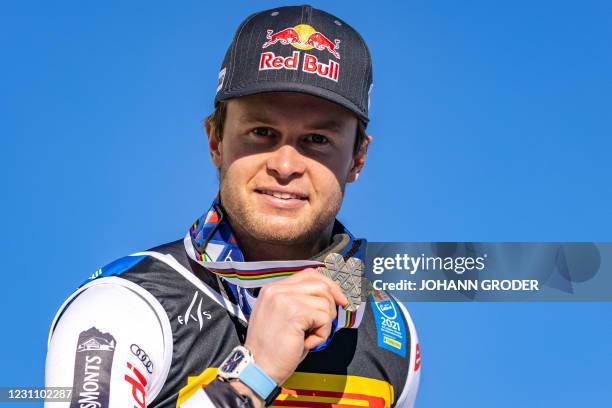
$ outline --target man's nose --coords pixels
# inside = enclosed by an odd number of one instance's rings
[[[276,177],[286,180],[304,173],[306,169],[306,164],[302,155],[291,145],[284,145],[273,152],[271,152],[266,164],[267,164],[267,170],[272,173]]]

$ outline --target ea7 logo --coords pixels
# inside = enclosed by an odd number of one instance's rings
[[[184,314],[176,317],[180,325],[186,325],[191,320],[198,322],[200,331],[203,327],[205,317],[209,321],[212,317],[210,311],[202,311],[202,297],[200,296],[198,291],[196,291],[189,306]],[[196,311],[194,309],[195,304],[198,299],[199,296],[199,300]]]

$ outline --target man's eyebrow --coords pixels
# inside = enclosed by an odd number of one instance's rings
[[[308,125],[312,128],[315,129],[321,129],[330,130],[336,132],[340,132],[342,128],[342,127],[341,123],[334,119],[326,119],[318,121],[314,121]]]
[[[275,117],[261,112],[246,112],[239,117],[239,121],[243,123],[259,123],[268,124],[273,126],[277,121]],[[331,118],[332,119],[316,119],[304,126],[312,129],[323,130],[329,130],[335,132],[340,132],[342,129],[342,124],[335,119]]]
[[[245,123],[255,123],[253,122],[262,123],[274,123],[274,120],[267,115],[263,114],[259,112],[246,112],[239,117],[239,121]]]

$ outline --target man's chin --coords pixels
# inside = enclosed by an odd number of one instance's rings
[[[307,240],[310,234],[308,234],[309,227],[304,225],[294,218],[278,216],[273,216],[267,215],[260,218],[261,222],[254,225],[250,233],[258,239],[262,241],[284,245],[289,245],[299,243]]]
[[[251,214],[253,217],[274,228],[297,228],[298,226],[307,222],[307,220],[311,220],[313,216],[308,208],[285,209],[266,206],[252,206],[253,211]]]

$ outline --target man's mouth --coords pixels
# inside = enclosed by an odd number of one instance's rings
[[[304,194],[296,193],[279,191],[264,189],[257,189],[256,191],[261,194],[272,196],[276,198],[283,199],[283,200],[296,199],[303,200],[307,199],[307,196],[303,195]]]

